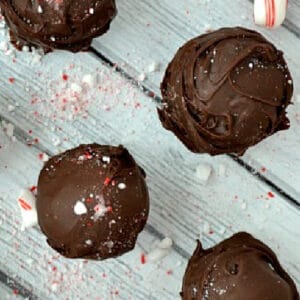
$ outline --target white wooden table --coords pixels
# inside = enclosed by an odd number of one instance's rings
[[[159,102],[159,85],[166,66],[181,44],[208,29],[238,25],[254,28],[252,17],[252,1],[242,0],[117,0],[119,13],[113,24],[109,33],[95,41],[90,52],[75,55],[60,51],[48,55],[38,61],[37,56],[30,53],[15,53],[10,46],[7,52],[7,38],[5,29],[0,29],[0,168],[0,299],[179,299],[182,278],[187,260],[196,246],[195,239],[200,238],[206,248],[239,231],[246,230],[272,247],[284,266],[293,277],[300,289],[300,183],[300,134],[300,1],[291,0],[287,19],[283,27],[275,31],[256,28],[284,51],[294,78],[295,90],[295,104],[288,109],[292,127],[289,131],[278,133],[247,152],[245,156],[236,161],[230,156],[209,157],[190,153],[172,134],[164,130],[158,120],[153,92]],[[139,238],[135,250],[121,258],[100,262],[68,260],[58,255],[47,246],[45,238],[37,227],[24,232],[20,230],[20,216],[16,201],[20,191],[36,184],[38,174],[42,166],[41,153],[51,155],[88,141],[103,144],[124,144],[146,170],[151,197],[151,209],[148,225]],[[75,90],[82,86],[82,79],[87,73],[98,79],[94,87],[86,88],[79,99],[72,104],[79,104],[80,112],[76,115],[63,111],[58,102],[63,100],[62,93],[71,88]],[[174,243],[170,254],[160,262],[141,264],[141,255],[151,250],[154,244],[166,236],[172,237]],[[206,185],[202,185],[196,175],[195,169],[201,164],[209,164],[213,169],[213,173]],[[8,136],[4,129],[7,121],[14,126],[14,137]],[[159,71],[148,72],[154,64],[160,64]],[[62,74],[69,76],[64,84]],[[145,74],[147,79],[139,81]],[[226,172],[218,172],[225,167]]]

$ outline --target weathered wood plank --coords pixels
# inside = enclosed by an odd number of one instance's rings
[[[200,1],[191,0],[183,1],[148,1],[144,0],[140,1],[128,0],[130,1],[118,1],[119,15],[113,23],[111,31],[106,35],[94,41],[94,47],[132,76],[138,78],[141,73],[145,73],[147,77],[143,84],[159,95],[159,85],[166,67],[178,48],[189,39],[209,29],[214,29],[224,26],[244,26],[257,29],[265,35],[286,53],[287,59],[295,81],[295,92],[297,103],[289,109],[292,127],[288,132],[279,133],[247,152],[243,159],[247,163],[259,170],[268,170],[262,174],[296,199],[300,200],[300,187],[298,180],[300,173],[300,162],[296,152],[290,153],[290,149],[299,148],[299,137],[298,133],[300,106],[299,102],[300,88],[299,82],[300,74],[300,40],[285,27],[272,31],[254,26],[252,18],[252,3],[248,1],[235,1],[233,5],[231,0]],[[299,1],[290,1],[288,19],[289,25],[293,24],[300,28],[300,8]],[[159,63],[161,67],[159,72],[146,73],[152,63]]]
[[[68,53],[56,52],[45,57],[41,65],[30,65],[30,54],[18,55],[16,64],[11,64],[9,57],[1,56],[0,67],[3,71],[0,81],[1,90],[0,113],[17,127],[18,139],[22,141],[38,139],[34,147],[29,148],[19,143],[0,155],[1,162],[10,166],[0,174],[0,179],[4,184],[0,193],[5,196],[2,200],[2,207],[15,217],[5,219],[6,236],[11,236],[11,229],[15,230],[15,237],[19,245],[18,252],[12,246],[12,241],[7,245],[4,241],[0,242],[9,254],[4,260],[11,262],[8,266],[1,263],[7,272],[18,272],[27,286],[31,286],[38,295],[44,295],[46,285],[36,286],[35,276],[42,280],[50,276],[43,258],[51,258],[54,254],[47,246],[37,229],[23,235],[17,229],[15,199],[20,188],[34,184],[41,164],[37,156],[41,150],[51,154],[84,142],[93,142],[115,144],[123,143],[134,155],[147,172],[151,198],[151,209],[149,225],[162,235],[171,236],[176,244],[174,253],[163,262],[172,269],[176,260],[183,260],[179,255],[193,252],[196,238],[200,236],[205,246],[210,246],[237,231],[246,230],[268,243],[278,254],[282,262],[299,284],[299,268],[300,258],[294,250],[300,247],[299,231],[300,220],[297,208],[275,193],[273,199],[270,189],[226,156],[214,158],[203,155],[195,155],[186,150],[173,136],[162,129],[155,112],[155,104],[123,78],[88,54],[73,55]],[[114,283],[126,295],[131,295],[136,299],[150,298],[155,299],[174,299],[178,293],[184,266],[179,267],[174,278],[164,276],[166,268],[160,273],[152,272],[147,265],[137,272],[140,251],[152,244],[151,237],[146,229],[139,241],[140,247],[126,257],[98,264],[88,263],[88,270],[84,269],[83,276],[92,273],[96,279],[103,270],[111,275],[108,285]],[[93,74],[98,76],[98,84],[87,92],[86,96],[90,101],[88,118],[78,116],[71,120],[61,120],[62,116],[68,118],[69,114],[61,111],[51,101],[51,94],[60,89],[62,69],[69,77],[66,88],[80,81],[84,74]],[[87,284],[92,292],[99,291],[99,295],[105,297],[112,287],[98,287],[99,281],[86,284],[85,278],[84,283],[72,286],[67,292],[77,296],[79,292],[87,293]],[[201,185],[195,173],[196,167],[205,163],[209,164],[213,169],[213,174],[207,185]],[[59,258],[57,262],[58,267],[70,274],[79,268],[78,262],[69,261]],[[20,264],[25,265],[28,251],[33,258],[38,268],[33,274],[29,264],[20,273]],[[132,269],[133,281],[115,271],[124,264]],[[151,295],[151,285],[159,287],[158,295]],[[48,100],[38,105],[32,100],[42,98]],[[226,174],[218,174],[219,166],[225,166]],[[12,75],[15,79],[13,84],[6,83]],[[9,106],[16,106],[11,112]],[[55,120],[54,113],[58,116]]]

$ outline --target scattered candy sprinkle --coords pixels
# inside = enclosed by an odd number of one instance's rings
[[[141,264],[146,264],[146,255],[145,254],[141,254],[140,260],[141,262]]]

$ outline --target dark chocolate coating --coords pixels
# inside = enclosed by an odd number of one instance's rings
[[[54,249],[66,257],[73,258],[105,259],[118,256],[133,249],[138,235],[146,225],[149,209],[149,200],[148,191],[145,181],[145,173],[136,163],[133,158],[126,149],[122,147],[102,146],[95,144],[83,145],[53,157],[46,163],[39,176],[37,192],[37,202],[38,222],[43,232],[47,237],[48,244]]]
[[[163,99],[163,105],[159,112],[160,119],[164,127],[172,132],[192,151],[198,153],[208,153],[212,155],[231,153],[242,154],[251,146],[280,130],[289,129],[289,121],[286,116],[286,108],[290,104],[293,91],[291,76],[281,51],[278,50],[260,34],[254,31],[238,28],[224,28],[198,37],[190,41],[180,48],[167,69],[161,88]]]
[[[103,34],[109,29],[110,23],[116,14],[116,9],[115,0],[14,0],[1,0],[0,3],[1,10],[10,29],[11,39],[12,43],[19,49],[24,45],[43,47],[46,53],[54,49],[61,49],[68,50],[75,52],[88,49],[92,41],[92,39]]]
[[[280,264],[274,252],[264,244],[247,233],[238,233],[210,249],[204,250],[200,242],[188,264],[183,281],[182,294],[182,300],[287,300],[299,300],[299,295],[292,279],[285,271]]]

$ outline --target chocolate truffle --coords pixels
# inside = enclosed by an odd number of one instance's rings
[[[182,296],[182,300],[288,300],[299,300],[299,295],[292,279],[283,269],[273,251],[264,244],[247,233],[239,233],[212,248],[204,250],[199,241],[195,252],[189,262],[186,271],[183,281]]]
[[[118,256],[133,249],[138,235],[146,225],[149,209],[149,200],[148,191],[145,181],[145,174],[126,149],[122,147],[102,146],[95,144],[83,145],[53,157],[46,163],[39,176],[37,191],[37,208],[39,225],[46,236],[48,244],[54,249],[66,257],[73,258],[104,259]]]
[[[234,153],[241,155],[251,146],[280,130],[289,129],[289,121],[286,116],[286,108],[290,104],[293,91],[292,79],[282,53],[257,32],[238,27],[236,28],[224,28],[195,38],[180,48],[167,69],[161,88],[163,99],[162,107],[159,111],[160,120],[165,128],[171,131],[193,152],[215,155],[227,153]]]
[[[91,43],[92,39],[103,34],[109,29],[110,23],[116,14],[115,0],[52,0],[1,0],[0,3],[1,10],[10,29],[11,41],[19,50],[23,45],[42,47],[47,53],[53,49],[61,49],[68,50],[75,52],[83,50],[87,50]]]

